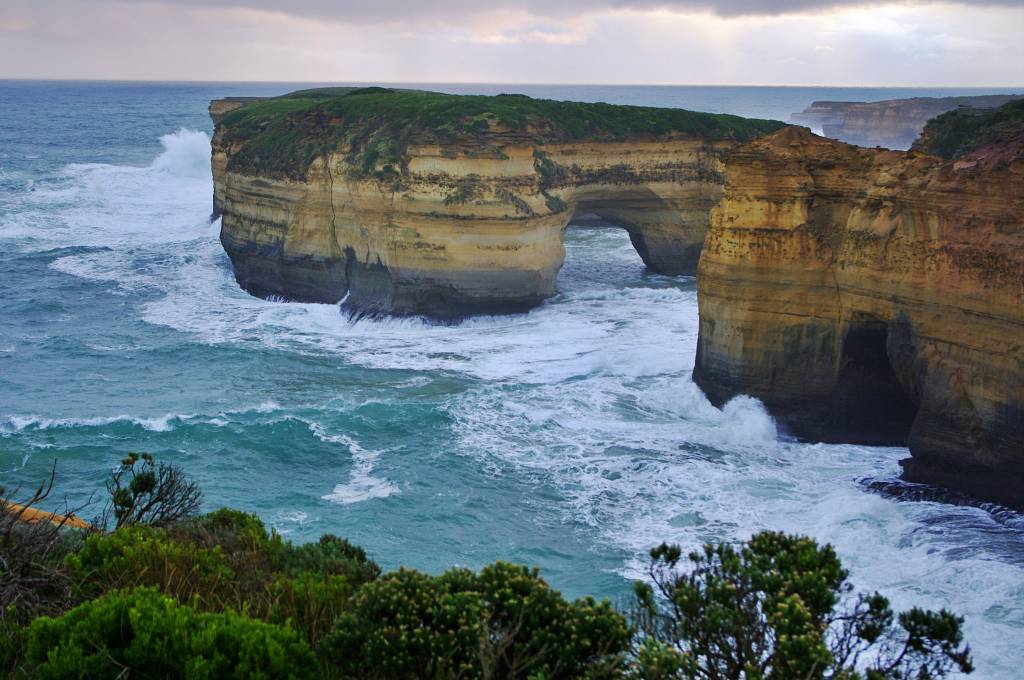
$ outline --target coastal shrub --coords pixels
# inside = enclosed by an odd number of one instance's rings
[[[267,574],[281,571],[280,564],[285,559],[292,546],[275,531],[269,531],[258,516],[233,509],[222,508],[212,512],[176,523],[167,528],[170,537],[175,541],[210,549],[216,548],[222,552],[227,563],[238,573],[245,573],[252,579],[258,579]]]
[[[638,582],[636,619],[641,645],[634,661],[639,678],[859,678],[862,671],[871,680],[941,678],[953,670],[968,673],[972,671],[969,649],[962,641],[961,619],[944,610],[935,612],[913,609],[895,618],[886,598],[876,593],[853,598],[848,576],[831,546],[820,546],[810,538],[763,531],[739,548],[729,544],[708,545],[688,555],[689,569],[679,569],[683,556],[680,546],[663,544],[651,551],[650,585]]]
[[[995,109],[977,109],[965,108],[949,111],[929,120],[925,127],[913,145],[912,149],[941,156],[947,159],[957,159],[999,139],[1007,140],[1024,133],[1024,99],[1019,99],[1005,104]]]
[[[553,213],[558,213],[563,212],[569,208],[564,201],[560,197],[547,194],[548,193],[543,193],[545,199],[545,203],[548,209]]]
[[[378,86],[371,86],[367,87],[359,88],[347,92],[345,96],[355,96],[371,94],[391,94],[395,92],[395,90]]]
[[[28,638],[28,662],[35,665],[34,676],[42,679],[138,677],[208,679],[248,678],[285,679],[314,678],[317,672],[315,658],[308,645],[292,630],[256,621],[234,613],[213,614],[197,612],[152,589],[116,591],[77,607],[59,618],[41,617],[30,626]]]
[[[9,607],[0,618],[0,677],[14,677],[23,660],[26,642],[26,631],[13,607]]]
[[[262,620],[289,625],[302,632],[310,644],[316,644],[331,628],[355,589],[379,576],[380,568],[366,556],[365,551],[334,535],[325,535],[316,543],[296,545],[283,541],[277,533],[268,531],[256,516],[237,511],[224,509],[163,529],[144,526],[128,527],[106,534],[89,535],[80,551],[67,557],[65,566],[75,585],[76,601],[84,601],[117,589],[152,587],[179,602],[204,611],[234,610]]]
[[[498,562],[482,569],[472,585],[485,602],[487,636],[483,643],[481,654],[488,677],[525,677],[542,673],[547,677],[580,677],[608,674],[619,666],[622,652],[628,647],[630,635],[626,620],[606,601],[599,602],[589,597],[570,602],[540,578],[538,570],[519,565]]]
[[[267,604],[261,618],[278,625],[286,625],[301,633],[310,645],[315,646],[331,631],[337,618],[344,612],[355,589],[347,577],[340,575],[330,575],[304,572],[294,578],[278,577],[266,587]],[[249,615],[257,615],[253,610]]]
[[[265,605],[257,598],[250,598],[251,614],[276,623],[287,623],[304,634],[311,645],[315,645],[332,630],[335,621],[345,610],[352,595],[361,585],[371,582],[380,575],[380,567],[368,557],[363,549],[331,534],[324,534],[317,542],[297,545],[286,543],[282,549],[275,552],[274,577],[265,590]]]
[[[176,523],[170,529],[176,540],[211,546],[221,546],[226,552],[236,552],[242,550],[275,550],[274,543],[283,543],[280,538],[268,532],[262,520],[256,515],[228,508],[222,508],[206,514]]]
[[[318,649],[322,662],[345,677],[388,678],[442,677],[474,677],[476,666],[475,653],[483,634],[483,604],[476,593],[449,587],[451,578],[435,577],[403,568],[365,586],[355,595],[348,611],[338,619],[332,632],[323,640]]]
[[[157,463],[151,454],[130,452],[106,482],[110,499],[98,524],[105,528],[112,520],[114,528],[137,525],[166,526],[174,522],[198,513],[203,496],[197,484],[186,476],[180,468],[166,463]]]
[[[452,569],[436,577],[405,569],[383,575],[364,550],[330,533],[311,544],[292,545],[252,514],[226,509],[183,518],[160,527],[137,523],[111,531],[72,532],[47,514],[31,515],[17,508],[34,506],[52,487],[52,479],[19,507],[0,495],[0,596],[0,674],[12,677],[103,677],[276,678],[280,677],[439,678],[604,678],[689,679],[924,680],[972,670],[970,651],[962,639],[962,619],[949,612],[915,608],[897,615],[879,593],[856,595],[834,549],[804,537],[764,531],[741,545],[707,545],[685,557],[680,547],[663,544],[651,552],[650,582],[637,584],[632,626],[608,603],[586,598],[570,602],[542,580],[536,569],[498,562],[480,570]]]
[[[540,188],[544,190],[564,184],[568,179],[568,174],[566,168],[560,165],[551,159],[547,153],[535,149],[533,153],[534,159],[534,167],[541,179],[540,184]]]
[[[198,598],[214,609],[233,599],[236,589],[236,572],[230,568],[220,546],[209,548],[190,543],[174,541],[166,530],[145,526],[123,528],[108,534],[96,534],[87,537],[80,551],[66,556],[65,565],[75,585],[76,600],[81,601],[97,597],[111,590],[151,585],[182,603]]]
[[[347,677],[402,678],[424,677],[553,678],[613,676],[621,666],[630,635],[625,619],[606,602],[597,603],[591,598],[570,603],[540,579],[536,570],[499,562],[484,568],[478,575],[466,569],[453,569],[435,578],[413,570],[401,569],[363,587],[319,649],[323,661]]]
[[[323,534],[317,542],[296,545],[290,544],[281,552],[278,565],[281,570],[292,575],[308,572],[325,575],[343,575],[352,583],[359,585],[376,579],[381,573],[380,567],[368,557],[364,549],[332,534]]]

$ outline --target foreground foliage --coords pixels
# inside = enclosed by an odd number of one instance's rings
[[[636,587],[645,639],[640,657],[649,677],[680,678],[836,678],[853,679],[865,674],[870,680],[940,678],[955,669],[968,674],[972,669],[968,647],[964,646],[960,629],[963,620],[946,611],[933,612],[915,609],[899,614],[897,627],[888,600],[877,593],[852,597],[853,588],[833,549],[808,538],[764,531],[739,548],[727,544],[709,545],[688,555],[689,570],[681,570],[682,550],[677,546],[662,545],[651,551],[651,585],[639,582]],[[667,606],[659,606],[655,589]]]
[[[499,678],[762,679],[925,680],[971,670],[969,650],[962,642],[961,619],[948,612],[915,609],[895,615],[881,594],[855,596],[835,551],[808,538],[764,531],[741,545],[708,545],[684,559],[679,546],[662,545],[651,552],[650,583],[638,583],[630,617],[591,597],[570,602],[528,567],[498,562],[476,572],[458,567],[436,576],[406,569],[384,574],[363,550],[332,534],[306,545],[291,544],[250,514],[224,508],[198,517],[192,511],[167,518],[199,490],[176,468],[162,468],[147,456],[123,461],[110,483],[115,530],[69,529],[66,520],[23,510],[48,496],[48,484],[19,506],[4,497],[0,510],[0,671],[18,678]],[[181,494],[157,494],[160,478],[174,479]],[[133,482],[146,472],[155,472],[151,481]],[[28,515],[55,520],[27,524]]]
[[[290,628],[272,625],[230,612],[218,614],[199,613],[148,587],[129,591],[114,591],[77,607],[59,618],[42,617],[31,624],[28,635],[28,660],[35,664],[34,673],[40,678],[119,678],[126,670],[141,677],[186,678],[200,680],[257,678],[276,679],[314,677],[316,666],[314,655],[306,643]]]
[[[151,454],[130,452],[106,483],[110,499],[98,523],[102,527],[108,526],[112,519],[114,528],[144,524],[152,526],[164,526],[197,513],[201,505],[202,494],[197,484],[191,480],[177,467],[164,463],[157,463]]]
[[[362,588],[349,611],[337,621],[334,632],[320,646],[324,660],[347,677],[398,678],[417,677],[518,678],[531,677],[613,677],[621,668],[631,635],[625,620],[607,601],[599,603],[589,598],[570,603],[541,579],[535,569],[498,562],[476,573],[465,569],[452,569],[436,578],[404,568]]]

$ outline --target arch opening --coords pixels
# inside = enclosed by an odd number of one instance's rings
[[[627,227],[609,221],[594,213],[577,211],[562,229],[561,239],[564,255],[557,277],[556,288],[562,293],[610,287],[619,288],[634,286],[650,270],[632,242],[632,235]]]
[[[834,412],[843,414],[850,430],[862,433],[863,443],[886,445],[902,445],[906,442],[918,407],[907,393],[895,370],[890,350],[891,341],[889,324],[871,315],[855,314],[843,338],[836,384],[838,388],[839,403],[835,405]]]
[[[578,188],[572,198],[572,215],[566,226],[581,222],[621,228],[627,232],[633,247],[651,272],[670,275],[695,275],[700,253],[710,222],[710,204],[688,197],[684,202],[667,198],[645,185],[592,185]]]

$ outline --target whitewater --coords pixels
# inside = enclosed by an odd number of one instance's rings
[[[401,564],[436,572],[454,564],[479,567],[498,558],[540,566],[544,577],[568,594],[621,598],[644,575],[646,550],[665,540],[693,547],[705,541],[741,540],[766,527],[806,534],[835,546],[858,589],[879,590],[898,606],[947,607],[966,617],[965,633],[976,654],[977,678],[1016,678],[1024,660],[1024,516],[993,506],[907,500],[896,480],[906,449],[797,443],[780,431],[758,401],[741,396],[718,410],[691,381],[697,335],[697,291],[693,280],[647,273],[623,230],[570,227],[557,296],[528,315],[477,317],[456,326],[434,325],[416,319],[351,321],[332,306],[259,300],[239,290],[218,240],[219,223],[210,221],[211,189],[208,130],[200,109],[177,116],[140,114],[133,144],[104,150],[102,137],[87,145],[80,136],[98,133],[85,121],[77,142],[102,159],[47,145],[0,146],[0,484],[9,487],[37,482],[57,460],[61,493],[77,503],[100,489],[106,472],[129,450],[145,450],[181,466],[202,484],[207,507],[234,506],[259,514],[292,540],[309,540],[327,531],[351,538],[389,569]]]

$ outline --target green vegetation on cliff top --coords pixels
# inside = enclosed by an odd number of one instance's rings
[[[930,120],[914,144],[911,149],[951,159],[956,159],[991,143],[1024,135],[1024,98],[993,109],[962,108],[944,113]]]
[[[725,140],[745,142],[783,127],[783,122],[677,109],[533,99],[524,95],[454,95],[431,92],[370,87],[303,90],[279,97],[251,103],[222,117],[223,142],[241,146],[231,159],[232,169],[260,171],[302,176],[314,159],[326,152],[345,147],[351,151],[350,164],[355,175],[385,178],[399,171],[405,147],[411,141],[447,144],[473,142],[494,143],[498,135],[517,132],[532,135],[536,143],[622,139],[632,135],[661,137],[673,133],[696,136],[710,141]]]

